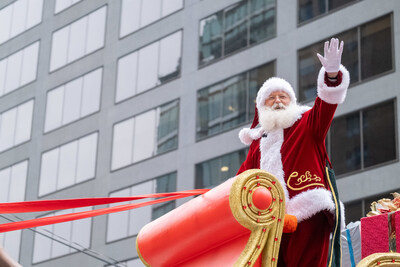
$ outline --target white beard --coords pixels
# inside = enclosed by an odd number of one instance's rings
[[[276,109],[273,107],[263,107],[263,110],[259,110],[259,123],[265,132],[269,133],[274,130],[281,129],[285,129],[292,126],[296,120],[300,118],[302,113],[300,107],[296,104],[291,103],[283,109]]]

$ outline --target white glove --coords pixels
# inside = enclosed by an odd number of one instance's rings
[[[341,57],[342,55],[344,42],[342,40],[339,48],[339,40],[336,38],[332,38],[329,45],[329,41],[325,41],[324,52],[324,57],[317,53],[317,55],[321,63],[325,69],[327,73],[334,72],[338,72],[341,62]]]

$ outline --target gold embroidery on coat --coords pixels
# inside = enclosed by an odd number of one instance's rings
[[[299,177],[298,178],[299,174],[298,172],[293,172],[289,177],[287,181],[287,186],[291,189],[296,191],[301,190],[308,187],[313,186],[320,186],[324,187],[326,186],[322,183],[318,183],[316,182],[321,182],[322,179],[315,174],[313,175],[309,172],[311,171],[306,171],[305,174],[304,174]],[[290,184],[291,178],[296,179],[296,181],[292,187]],[[316,181],[314,183],[308,184],[304,186],[300,187],[298,187],[305,183],[314,182],[312,181]]]

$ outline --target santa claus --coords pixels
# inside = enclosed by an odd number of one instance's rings
[[[340,232],[340,217],[344,219],[343,210],[341,217],[335,184],[329,176],[326,166],[330,164],[325,146],[325,138],[331,124],[337,106],[344,101],[350,80],[348,71],[341,64],[341,57],[343,49],[343,41],[339,44],[339,40],[332,38],[330,42],[325,43],[324,56],[317,54],[323,66],[319,73],[317,82],[318,86],[317,91],[318,95],[312,108],[307,106],[297,105],[293,88],[287,81],[276,77],[268,79],[259,90],[256,100],[256,114],[251,128],[242,129],[239,134],[240,139],[244,144],[251,145],[246,159],[240,168],[238,174],[248,169],[263,169],[275,175],[280,182],[284,190],[286,199],[286,213],[297,217],[298,225],[297,230],[292,233],[284,233],[282,237],[278,266],[314,266],[333,266],[335,261],[334,256],[329,250],[329,242],[332,229],[338,230],[332,234],[333,240]]]

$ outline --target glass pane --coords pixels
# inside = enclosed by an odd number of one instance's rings
[[[128,236],[129,211],[122,211],[124,212],[119,212],[110,214],[108,215],[107,232],[107,240],[108,242],[126,237]],[[123,197],[130,196],[130,190],[131,189],[127,188],[126,189],[120,190],[111,194],[110,193],[110,197]],[[110,204],[111,207],[119,205],[119,203],[115,204]]]
[[[181,58],[182,34],[182,30],[176,33],[165,38],[160,41],[160,52],[159,67],[158,76],[159,84],[169,80],[176,77],[180,74]]]
[[[198,188],[210,188],[220,184],[221,166],[222,168],[220,158],[216,158],[196,165],[196,174],[195,187]]]
[[[223,122],[222,128],[223,130],[230,129],[241,123],[245,122],[246,118],[246,75],[238,75],[224,82],[223,97],[222,124]]]
[[[17,108],[14,108],[1,114],[0,136],[0,151],[3,151],[13,146],[14,145],[14,141],[16,124]]]
[[[164,105],[159,108],[159,119],[157,141],[157,153],[161,153],[172,149],[177,148],[178,142],[178,130],[179,108],[179,101],[175,101],[169,104]]]
[[[77,155],[78,143],[79,142],[75,141],[60,147],[60,158],[59,165],[58,178],[57,189],[61,189],[72,185],[75,183]]]
[[[25,188],[27,176],[27,173],[28,161],[24,161],[24,162],[12,166],[9,196],[9,202],[17,202],[24,201],[25,199]]]
[[[21,237],[21,230],[17,231],[13,231],[5,233],[4,240],[4,249],[10,257],[16,260],[17,261],[19,260]]]
[[[50,71],[52,71],[63,66],[67,63],[68,46],[69,36],[69,27],[67,26],[60,30],[59,30],[53,34],[52,40],[51,55],[50,67]]]
[[[245,150],[240,150],[221,157],[221,165],[220,170],[221,174],[221,182],[233,177],[237,175],[236,174],[241,165],[246,158],[246,155]]]
[[[93,113],[99,110],[100,106],[101,85],[102,83],[102,67],[88,74],[83,77],[83,85],[82,98],[81,111],[80,118],[85,116]]]
[[[92,218],[87,218],[85,219],[77,220],[72,222],[72,226],[71,241],[84,247],[85,248],[89,248],[90,245],[91,229]],[[88,207],[84,207],[82,208],[77,208],[72,212],[80,212],[92,210],[92,208]]]
[[[67,8],[72,4],[72,0],[56,0],[55,5],[55,14],[60,12],[61,11]]]
[[[47,132],[53,129],[60,127],[62,123],[63,104],[64,94],[64,89],[64,85],[50,91],[47,93],[46,110],[45,128],[45,132]]]
[[[200,65],[204,64],[216,59],[220,58],[222,54],[222,19],[223,13],[219,12],[207,18],[200,21],[200,46],[199,57]]]
[[[118,60],[117,86],[116,97],[116,102],[119,102],[132,96],[135,95],[137,78],[137,62],[138,52],[134,52]]]
[[[321,67],[321,63],[316,55],[318,53],[323,54],[323,42],[318,42],[318,43],[298,51],[299,73],[298,79],[299,83],[299,97],[300,101],[310,100],[314,99],[317,95],[316,84],[319,71]]]
[[[392,43],[391,16],[389,15],[361,27],[361,71],[362,79],[366,79],[392,69],[393,67]]]
[[[330,137],[331,143],[331,158],[334,169],[337,175],[343,174],[351,171],[360,169],[361,167],[360,133],[360,116],[358,112],[334,119],[331,128],[331,133]]]
[[[343,33],[337,36],[338,39],[344,41],[343,55],[342,59],[342,63],[346,68],[349,72],[351,78],[350,80],[351,84],[359,81],[359,70],[358,49],[358,45],[357,28],[350,30]]]
[[[391,101],[367,109],[363,111],[363,129],[364,167],[372,166],[381,163],[396,159],[395,114],[394,103]]]
[[[222,95],[221,91],[223,83],[214,86],[198,92],[198,96],[197,131],[197,138],[208,136],[221,131],[221,123],[222,101]]]
[[[147,1],[142,1],[141,18],[141,22],[140,26],[143,27],[159,19],[161,15],[161,0],[145,0]]]
[[[76,178],[76,183],[95,177],[96,157],[97,153],[97,144],[98,134],[96,133],[90,135],[86,137],[81,138],[78,143],[77,167]]]
[[[33,256],[33,263],[35,263],[49,259],[51,256],[51,246],[52,240],[46,236],[43,235],[39,233],[35,233],[34,243]],[[52,225],[47,225],[49,226],[45,226],[37,227],[36,230],[42,233],[46,233],[46,234],[50,233],[48,231],[52,232]]]
[[[141,0],[122,0],[121,6],[120,37],[122,37],[126,35],[139,29],[140,17],[140,8]]]
[[[272,36],[275,35],[276,30],[275,21],[275,17],[276,11],[274,5],[270,5],[268,9],[261,12],[255,12],[255,15],[251,17],[250,24],[250,44],[252,44]]]
[[[183,0],[163,0],[162,5],[162,17],[166,16],[182,8],[183,6]]]
[[[151,110],[135,117],[134,142],[133,161],[136,162],[150,157],[154,155],[155,151],[156,129],[156,110]]]
[[[43,154],[42,157],[40,177],[39,190],[39,196],[55,191],[56,191],[56,187],[58,171],[58,168],[59,148],[52,150]]]
[[[317,16],[326,12],[326,0],[298,0],[299,10],[299,22],[303,22],[308,20],[316,16]]]
[[[37,42],[24,49],[23,55],[21,79],[20,84],[21,86],[26,84],[36,79],[38,61],[39,47],[39,42]]]
[[[160,206],[153,208],[152,213],[152,220],[154,220],[162,216],[172,210],[175,209],[175,201],[171,201],[166,203],[161,206]]]
[[[21,69],[22,63],[22,51],[20,51],[8,57],[7,68],[7,73],[4,93],[7,93],[13,90],[14,90],[20,86]]]
[[[152,207],[150,206],[146,206],[139,209],[130,210],[129,219],[129,231],[128,233],[131,237],[131,235],[135,235],[139,232],[142,227],[151,221]],[[153,193],[154,183],[153,179],[152,181],[145,182],[135,186],[131,187],[131,190],[130,195],[133,196],[144,194],[146,194]]]
[[[4,93],[4,88],[6,76],[7,68],[7,58],[6,58],[0,61],[0,95],[1,97]]]
[[[356,2],[358,0],[330,0],[329,3],[329,10],[331,10],[342,6],[346,4],[348,4],[352,2]]]
[[[247,23],[248,15],[248,6],[247,1],[243,1],[238,4],[225,10],[225,18],[224,33],[225,37],[224,44],[224,49],[225,47],[224,54],[226,55],[235,51],[239,49],[247,46],[247,41],[248,21]]]
[[[0,184],[2,185],[0,188],[0,203],[9,202],[9,197],[10,191],[9,187],[11,182],[11,167],[10,167],[0,170]],[[1,245],[1,241],[0,243]]]
[[[106,13],[107,9],[106,6],[105,6],[100,9],[96,11],[88,16],[88,26],[86,40],[86,47],[85,54],[88,54],[104,46],[105,25],[106,23]]]
[[[165,175],[157,178],[156,181],[156,193],[172,192],[176,191],[176,173],[170,173],[172,174]]]
[[[12,11],[13,5],[11,4],[1,10],[0,11],[0,25],[2,25],[0,28],[0,43],[4,43],[5,42],[10,38],[11,28]]]
[[[43,0],[29,0],[29,5],[28,9],[27,20],[26,24],[27,28],[30,28],[36,25],[41,22],[42,18]]]
[[[28,1],[26,0],[18,0],[13,3],[13,15],[11,31],[11,35],[12,37],[17,35],[21,33],[25,30],[26,15],[27,13]]]
[[[70,62],[82,57],[85,53],[85,41],[87,33],[86,34],[88,16],[83,18],[71,24],[70,29],[69,45],[68,52],[68,56],[67,61]]]
[[[345,205],[345,215],[346,225],[350,223],[350,222],[354,222],[359,221],[363,216],[364,218],[365,214],[363,214],[362,206],[362,202],[360,201],[352,203],[346,204]]]
[[[159,42],[154,43],[149,45],[139,50],[139,57],[138,74],[137,93],[139,93],[154,87],[158,84],[158,70],[159,48]]]
[[[64,125],[78,119],[80,115],[80,111],[82,91],[82,86],[83,80],[81,77],[70,82],[65,85],[65,89],[63,111],[63,117],[62,124]]]
[[[114,170],[121,167],[128,165],[132,163],[133,147],[134,120],[135,119],[130,119],[123,122],[119,123],[114,126],[113,140],[112,159],[112,169]]]
[[[16,145],[29,140],[31,136],[32,123],[33,111],[34,101],[32,100],[28,102],[19,106],[18,109],[16,121],[16,129],[15,136],[14,145]]]
[[[275,64],[273,63],[269,63],[250,71],[249,74],[249,84],[248,111],[248,120],[252,120],[254,116],[255,111],[256,99],[257,94],[259,89],[268,78],[275,76]]]
[[[54,224],[53,233],[58,236],[67,241],[70,242],[71,238],[71,232],[72,222],[66,222],[62,223]],[[70,248],[66,245],[58,242],[53,242],[52,245],[52,251],[51,256],[52,258],[67,254],[70,252]],[[55,215],[60,215],[72,212],[72,210],[64,210],[66,211],[61,211],[56,213]]]

